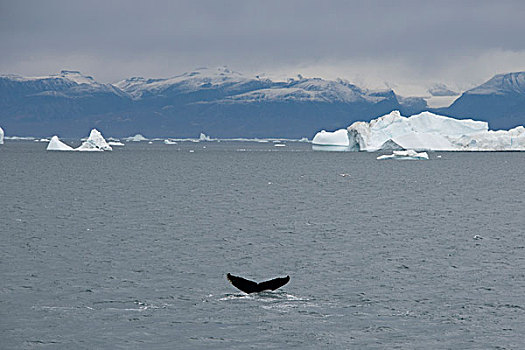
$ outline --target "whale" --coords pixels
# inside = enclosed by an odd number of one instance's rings
[[[261,292],[267,290],[275,290],[283,286],[289,282],[291,276],[276,278],[266,281],[258,283],[244,278],[232,275],[228,272],[227,278],[232,285],[242,291],[248,294]]]

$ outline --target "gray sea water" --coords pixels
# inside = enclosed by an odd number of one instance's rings
[[[7,141],[0,149],[0,348],[6,349],[409,349],[525,349],[525,175],[525,153],[431,153],[428,161],[376,161],[377,154],[313,152],[308,144],[291,143],[279,148],[269,144],[224,142],[186,143],[175,145],[128,144],[109,153],[46,153],[44,143]],[[224,278],[227,272],[259,281],[274,277],[290,275],[292,280],[278,291],[247,295],[237,290]]]

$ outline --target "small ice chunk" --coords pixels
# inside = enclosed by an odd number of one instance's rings
[[[124,138],[125,141],[130,142],[136,142],[147,141],[148,139],[142,135],[141,134],[137,134],[135,135],[130,137]]]
[[[109,141],[108,144],[110,146],[116,146],[118,147],[125,146],[122,142],[118,141]]]
[[[175,145],[178,143],[174,141],[169,139],[165,139],[163,142],[165,143],[163,144],[170,145]]]
[[[2,128],[0,126],[0,144],[3,144],[4,142],[4,132]]]
[[[389,159],[410,160],[424,160],[422,159],[428,160],[429,158],[427,153],[425,152],[417,153],[416,151],[412,150],[409,150],[405,151],[393,151],[393,154],[389,155],[382,155],[376,158],[379,160]]]
[[[202,141],[212,141],[210,137],[203,133],[200,133],[199,140]]]

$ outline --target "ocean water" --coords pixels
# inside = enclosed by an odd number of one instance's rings
[[[279,148],[269,144],[225,142],[183,143],[176,145],[130,144],[106,153],[46,153],[44,143],[7,141],[0,149],[0,349],[237,349],[525,349],[525,153],[430,153],[430,161],[376,161],[376,154],[313,152],[308,144],[291,143]],[[225,279],[228,272],[258,281],[290,274],[291,281],[278,291],[247,295],[237,290]]]

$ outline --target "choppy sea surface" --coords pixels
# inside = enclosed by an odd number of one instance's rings
[[[111,152],[97,153],[46,152],[44,143],[7,141],[0,150],[0,348],[5,349],[379,349],[524,349],[525,341],[525,153],[431,153],[428,161],[376,161],[377,154],[313,152],[308,144],[288,143],[286,147],[246,142],[182,142],[177,145],[132,143]],[[224,278],[228,272],[258,281],[290,274],[291,281],[278,291],[247,295],[237,290]]]

